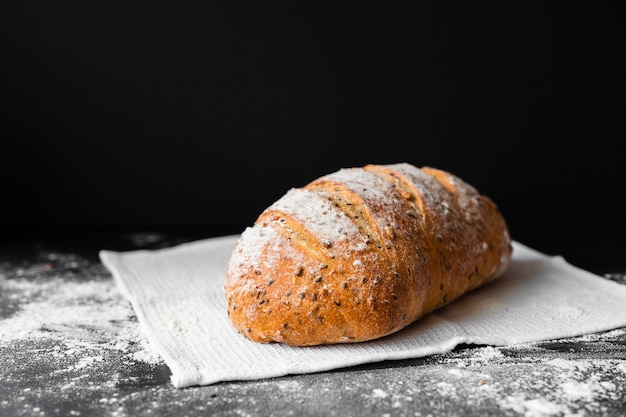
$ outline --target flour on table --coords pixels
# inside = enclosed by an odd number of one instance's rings
[[[626,328],[563,340],[509,347],[470,346],[402,365],[402,372],[392,364],[350,373],[350,384],[330,372],[255,381],[226,383],[207,387],[174,390],[168,383],[167,369],[158,354],[143,336],[133,309],[123,297],[109,274],[99,263],[64,254],[42,254],[42,262],[16,269],[0,262],[0,356],[12,371],[6,372],[0,388],[12,395],[0,398],[0,415],[10,407],[20,406],[20,415],[42,415],[41,396],[57,397],[65,404],[73,404],[76,396],[92,395],[94,399],[90,406],[104,408],[113,416],[124,416],[130,407],[150,408],[155,398],[169,396],[182,404],[194,403],[198,407],[227,406],[243,415],[263,405],[247,394],[266,391],[270,386],[279,403],[315,408],[351,397],[363,402],[365,406],[381,411],[380,415],[396,415],[395,410],[415,409],[414,415],[424,417],[449,403],[459,407],[480,407],[485,404],[504,415],[519,415],[525,417],[591,417],[603,414],[602,401],[626,404],[626,360],[623,354],[606,354],[606,349],[622,349]],[[171,310],[170,319],[193,324],[198,321],[183,308]],[[566,300],[558,300],[562,307],[559,313],[575,318],[580,311],[568,309]],[[298,396],[313,392],[319,394],[315,404],[301,403]],[[38,386],[24,386],[23,375],[37,375]],[[89,410],[63,409],[65,415],[90,415]],[[357,387],[371,387],[373,371],[378,373],[377,384],[363,394]],[[623,275],[612,274],[608,279],[626,283]],[[587,349],[581,353],[566,350],[569,345]],[[447,415],[464,414],[456,409],[447,409]],[[55,393],[46,392],[47,387],[53,388]],[[398,378],[410,373],[412,378]]]
[[[69,378],[65,388],[70,389],[82,375],[100,375],[103,381],[117,381],[109,362],[113,356],[126,358],[128,367],[138,362],[151,365],[164,363],[143,336],[131,305],[123,298],[109,273],[98,262],[90,262],[74,255],[50,253],[41,255],[42,262],[20,268],[6,269],[0,263],[0,297],[5,310],[0,310],[0,349],[18,357],[26,355],[33,364],[43,363],[56,365],[49,373],[51,379]],[[85,275],[79,276],[73,273],[80,266]]]

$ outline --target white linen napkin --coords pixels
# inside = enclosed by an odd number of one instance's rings
[[[510,345],[569,337],[626,327],[626,286],[613,282],[571,265],[560,256],[550,257],[515,241],[512,262],[505,275],[487,286],[465,295],[448,306],[432,313],[399,332],[390,336],[365,343],[309,347],[292,347],[280,344],[260,344],[247,340],[231,327],[227,314],[223,288],[225,272],[230,253],[238,235],[194,241],[166,249],[120,252],[100,250],[100,259],[114,277],[124,295],[131,302],[146,336],[170,368],[172,385],[181,388],[196,385],[206,385],[229,380],[248,380],[322,371],[378,361],[412,358],[447,352],[462,343],[498,346]]]

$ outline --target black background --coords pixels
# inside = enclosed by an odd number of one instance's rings
[[[453,172],[496,201],[516,234],[529,224],[624,224],[624,155],[621,149],[626,132],[626,43],[624,14],[615,3],[542,3],[416,2],[403,7],[387,2],[337,3],[209,2],[138,3],[25,1],[2,3],[1,9],[2,139],[0,174],[1,228],[31,230],[185,227],[228,233],[239,231],[286,191],[343,167],[401,162],[438,167]]]

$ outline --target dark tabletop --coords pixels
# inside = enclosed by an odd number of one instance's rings
[[[409,360],[389,361],[326,372],[253,381],[224,382],[208,386],[175,389],[169,381],[170,371],[145,339],[130,304],[121,296],[110,274],[98,260],[99,249],[123,250],[163,248],[192,240],[222,235],[224,231],[180,230],[117,231],[10,234],[0,240],[0,416],[189,416],[212,415],[235,416],[306,415],[369,416],[487,416],[626,416],[626,329],[532,344],[504,347],[460,345],[450,353]],[[561,255],[572,264],[626,285],[626,242],[624,225],[592,226],[569,225],[565,226],[516,226],[512,234],[516,240],[550,255]]]

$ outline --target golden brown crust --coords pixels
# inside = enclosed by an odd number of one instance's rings
[[[388,165],[369,165],[358,168],[347,168],[319,178],[303,187],[290,190],[261,214],[254,224],[243,232],[232,253],[226,275],[225,290],[229,318],[236,329],[250,339],[259,342],[278,342],[299,346],[368,341],[396,332],[432,311],[501,275],[511,261],[512,247],[506,223],[495,204],[459,178],[447,172],[430,167],[416,168],[408,163]]]

